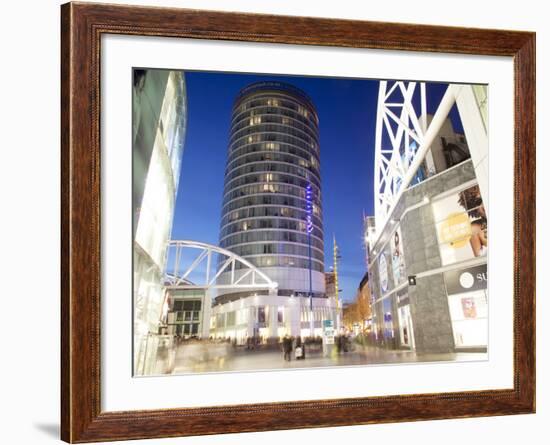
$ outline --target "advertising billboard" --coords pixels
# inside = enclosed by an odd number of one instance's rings
[[[475,185],[466,189],[435,201],[432,206],[436,227],[442,264],[445,265],[487,255],[488,248],[487,217],[481,196],[479,186]]]
[[[394,232],[391,238],[390,245],[392,261],[392,269],[394,281],[394,285],[397,286],[407,280],[405,262],[403,248],[403,242],[401,234],[401,230],[399,225]]]

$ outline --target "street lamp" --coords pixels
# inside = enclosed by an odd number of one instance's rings
[[[338,310],[339,302],[339,296],[340,288],[339,290],[338,269],[338,262],[341,257],[339,253],[339,248],[336,242],[335,234],[333,234],[333,268],[334,276],[335,292],[336,314],[336,328],[338,332],[340,328],[340,322]]]

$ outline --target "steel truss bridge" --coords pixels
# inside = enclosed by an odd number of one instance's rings
[[[267,275],[247,260],[232,252],[214,245],[190,240],[173,240],[168,243],[167,256],[167,265],[165,275],[165,288],[170,289],[195,289],[231,291],[264,289],[273,290],[277,289],[278,284],[270,279]],[[189,257],[195,258],[189,261]]]

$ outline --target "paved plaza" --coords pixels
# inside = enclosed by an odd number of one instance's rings
[[[302,360],[296,360],[293,355],[290,361],[284,361],[282,350],[248,350],[243,347],[234,347],[226,343],[216,344],[196,342],[185,344],[180,344],[176,350],[175,363],[173,374],[204,372],[249,371],[264,370],[291,369],[318,367],[389,364],[424,362],[438,362],[479,361],[487,359],[487,353],[456,353],[434,354],[419,354],[411,351],[389,350],[371,346],[367,348],[357,344],[352,351],[338,353],[335,349],[329,354],[325,354],[319,349],[314,351],[306,349],[306,358]]]

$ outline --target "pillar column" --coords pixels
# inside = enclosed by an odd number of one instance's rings
[[[488,158],[488,136],[481,108],[487,106],[477,101],[473,90],[474,86],[464,84],[457,95],[456,101],[465,133],[472,161],[486,212],[488,213],[488,173],[489,169]]]
[[[202,307],[201,334],[202,339],[208,339],[210,335],[210,323],[212,298],[209,290],[206,290],[204,296],[202,300]]]
[[[251,338],[252,337],[254,336],[254,329],[256,321],[256,311],[254,306],[251,306],[247,308],[248,315],[247,320],[247,336]]]
[[[278,306],[274,305],[270,305],[269,308],[269,312],[268,337],[272,339],[277,338],[278,318]]]

